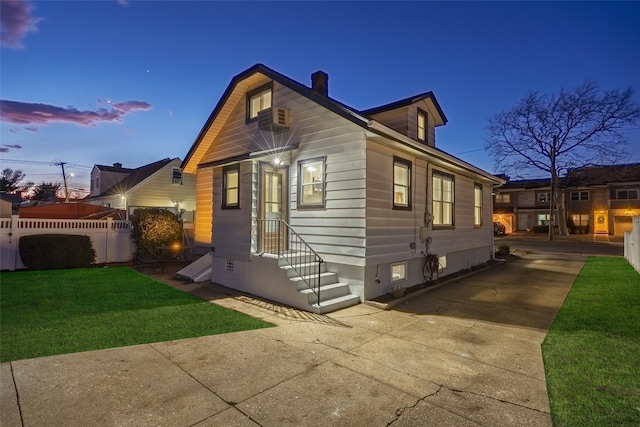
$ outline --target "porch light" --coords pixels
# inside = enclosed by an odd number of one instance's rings
[[[281,159],[279,158],[275,158],[273,162],[274,165],[277,166],[281,165],[283,163]]]

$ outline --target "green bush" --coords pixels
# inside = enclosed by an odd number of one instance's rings
[[[34,270],[61,269],[81,268],[89,266],[95,262],[96,253],[93,247],[89,236],[83,235],[44,234],[40,235],[22,236],[19,241],[19,246],[20,254],[23,264],[28,268]]]
[[[534,226],[532,227],[532,231],[537,234],[548,234],[549,232],[549,226],[547,225],[537,225],[539,226]]]
[[[157,258],[161,258],[161,252],[157,246],[170,245],[177,242],[181,242],[183,230],[182,224],[173,213],[164,209],[150,208],[148,209],[137,209],[131,217],[133,228],[130,236],[134,241],[136,245],[136,251],[134,255],[137,259],[146,257]]]

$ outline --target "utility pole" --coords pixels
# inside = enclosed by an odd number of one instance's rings
[[[68,164],[68,162],[58,161],[54,162],[56,163],[52,163],[57,166],[61,166],[65,193],[65,203],[69,203],[69,195],[67,183],[67,179],[64,168],[65,164]]]

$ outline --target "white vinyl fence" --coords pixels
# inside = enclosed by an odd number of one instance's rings
[[[135,244],[130,238],[131,222],[111,219],[97,220],[53,219],[24,218],[14,215],[9,218],[0,218],[0,270],[13,270],[25,268],[19,253],[19,241],[22,236],[41,234],[61,234],[88,235],[96,252],[96,263],[126,262],[132,260],[135,249]]]
[[[624,236],[624,257],[634,268],[634,269],[640,273],[640,216],[634,216],[632,219],[633,226],[631,231],[625,231]]]

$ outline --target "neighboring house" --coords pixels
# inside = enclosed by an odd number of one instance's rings
[[[489,261],[493,255],[491,191],[502,180],[435,147],[435,128],[448,122],[432,91],[361,112],[328,97],[328,75],[320,71],[312,75],[312,87],[307,87],[259,63],[234,77],[203,127],[182,164],[184,173],[196,173],[196,243],[211,247],[212,281],[310,311],[325,312],[382,295],[397,287],[410,287],[428,280],[427,267],[441,264],[440,275],[446,275]],[[319,302],[315,282],[304,284],[305,266],[285,266],[284,261],[306,251],[323,259]],[[315,265],[311,256],[308,264]]]
[[[564,199],[566,215],[565,220],[570,218],[575,232],[611,234],[621,236],[632,227],[632,216],[640,214],[640,163],[634,164],[584,167],[570,170],[560,181]],[[494,220],[502,223],[507,227],[507,232],[528,230],[537,225],[549,225],[550,179],[529,180],[510,181],[496,188],[494,192]]]
[[[171,159],[167,158],[162,160],[132,169],[122,167],[121,163],[116,163],[112,166],[98,165],[94,166],[91,173],[91,192],[83,201],[91,204],[124,210],[129,216],[138,208],[147,208],[154,207],[168,209],[176,213],[183,211],[183,220],[192,221],[195,204],[195,174],[183,174],[180,165],[182,161],[178,158]]]
[[[122,220],[126,219],[126,213],[122,210],[91,204],[80,202],[74,202],[70,203],[59,203],[35,205],[33,206],[20,207],[19,214],[20,218],[36,218],[59,219],[102,219],[111,218],[115,220]]]
[[[8,218],[12,215],[17,214],[22,199],[20,194],[11,194],[3,192],[0,192],[0,217],[4,218]]]

